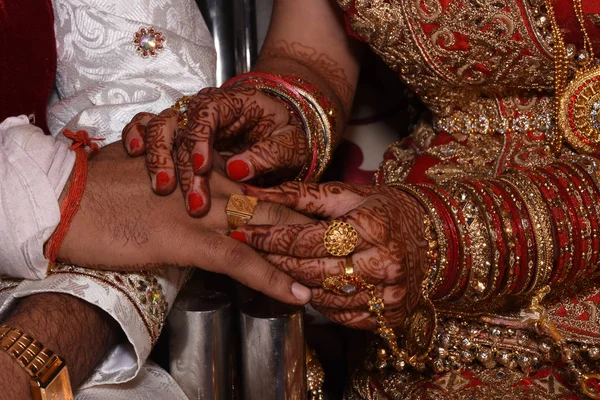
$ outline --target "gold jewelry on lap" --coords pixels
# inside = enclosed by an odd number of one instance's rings
[[[354,227],[350,224],[339,220],[333,220],[324,234],[323,241],[324,239],[324,246],[328,253],[333,256],[340,257],[347,256],[353,252],[358,242],[358,234]]]
[[[229,231],[233,231],[239,227],[247,224],[253,216],[256,206],[258,203],[258,199],[253,197],[235,194],[231,194],[225,209],[227,216],[228,227]]]

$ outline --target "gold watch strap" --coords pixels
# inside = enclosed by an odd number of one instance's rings
[[[231,232],[239,227],[247,224],[253,216],[258,200],[254,197],[235,194],[231,194],[226,207],[226,211],[229,231]]]
[[[6,351],[10,355],[17,361],[30,376],[37,386],[43,389],[55,379],[58,373],[66,368],[65,362],[51,350],[35,339],[31,336],[15,328],[5,325],[0,325],[0,350]],[[71,391],[70,385],[67,374],[65,374],[68,388],[62,388]]]

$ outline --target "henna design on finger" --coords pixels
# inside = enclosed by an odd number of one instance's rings
[[[211,145],[223,149],[223,142],[230,148],[251,148],[250,161],[258,175],[282,167],[286,167],[297,170],[305,163],[308,157],[307,142],[305,135],[298,127],[298,122],[288,111],[282,102],[266,95],[255,88],[240,84],[220,89],[203,89],[190,103],[187,128],[181,132],[190,142],[188,147],[194,151],[208,153]],[[196,173],[203,173],[207,167],[197,169]],[[258,144],[250,147],[252,143]],[[249,173],[240,178],[247,177]],[[203,155],[209,157],[209,153]]]
[[[368,282],[378,286],[387,285],[391,302],[397,309],[392,315],[394,324],[398,324],[411,313],[418,302],[421,294],[421,286],[427,266],[427,242],[424,237],[423,220],[425,212],[420,204],[409,195],[397,189],[375,186],[368,187],[348,185],[337,183],[318,185],[288,184],[269,192],[272,199],[278,199],[287,205],[297,206],[301,203],[302,210],[317,210],[321,212],[337,202],[349,193],[360,196],[354,209],[341,216],[336,217],[352,224],[360,234],[360,242],[366,244],[366,249],[353,255],[355,273]],[[270,250],[282,254],[290,254],[290,250],[297,246],[309,248],[318,244],[314,242],[318,236],[303,233],[300,238],[293,228],[276,227],[265,231],[259,239],[269,243]],[[312,281],[317,277],[336,275],[325,269],[331,269],[331,263],[305,264],[291,257],[283,267],[293,273],[299,281]],[[338,308],[345,305],[344,301],[334,296],[324,297],[320,306]],[[342,322],[355,326],[363,324],[351,316]],[[269,234],[281,230],[286,234]]]

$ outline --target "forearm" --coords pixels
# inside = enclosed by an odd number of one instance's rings
[[[74,390],[103,358],[107,351],[118,342],[120,328],[111,317],[99,308],[78,298],[69,295],[50,293],[31,295],[20,300],[10,314],[2,323],[19,329],[29,334],[66,360],[72,385]],[[5,352],[0,352],[0,386],[2,394],[11,400],[30,399],[29,375]]]
[[[350,112],[358,79],[361,48],[359,44],[347,35],[341,11],[334,2],[326,0],[299,2],[292,0],[280,0],[275,2],[268,34],[254,70],[277,74],[297,76],[317,86],[331,101],[336,111],[336,123],[338,134],[342,131]]]

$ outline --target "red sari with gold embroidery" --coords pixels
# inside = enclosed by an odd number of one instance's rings
[[[439,184],[462,179],[482,179],[496,177],[511,168],[525,170],[548,164],[557,158],[577,153],[568,147],[558,156],[552,153],[547,144],[553,116],[554,64],[552,48],[552,32],[544,0],[337,0],[345,13],[350,33],[368,44],[420,98],[433,114],[433,119],[422,123],[401,143],[390,146],[375,177],[376,184],[411,183],[425,182]],[[438,342],[445,344],[432,350],[432,361],[452,366],[451,372],[422,371],[357,371],[347,397],[375,399],[505,399],[574,399],[585,397],[577,384],[570,380],[566,366],[548,351],[549,345],[540,340],[534,331],[518,323],[523,302],[516,301],[457,309],[451,303],[439,305]],[[576,356],[581,353],[588,372],[600,372],[600,314],[596,311],[600,298],[600,279],[565,285],[543,300],[551,321],[557,326]],[[558,22],[575,58],[583,37],[575,16],[572,0],[557,0],[554,5]],[[583,0],[586,27],[596,49],[600,52],[600,0]],[[598,380],[587,381],[592,389],[598,389]]]

